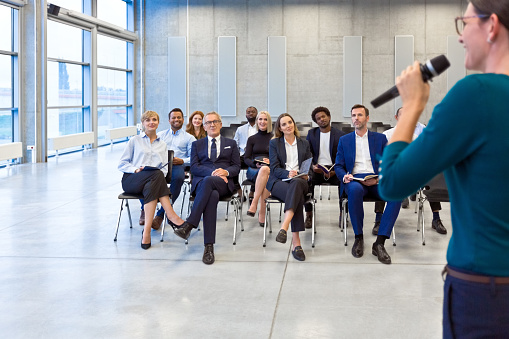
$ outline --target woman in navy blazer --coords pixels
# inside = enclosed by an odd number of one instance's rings
[[[292,234],[292,254],[294,258],[300,261],[305,261],[305,255],[300,242],[299,231],[305,231],[303,207],[309,189],[308,180],[311,172],[304,176],[287,181],[282,181],[283,179],[292,178],[297,175],[300,165],[303,161],[312,157],[309,144],[306,140],[301,139],[293,118],[287,113],[283,113],[278,118],[274,126],[275,138],[271,140],[269,148],[270,168],[270,174],[267,185],[267,188],[273,196],[285,202],[285,216],[280,230],[276,238],[277,242],[286,243],[288,229],[291,222]]]

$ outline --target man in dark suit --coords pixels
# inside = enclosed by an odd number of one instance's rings
[[[328,108],[319,106],[315,108],[311,115],[312,120],[317,123],[319,127],[314,128],[309,131],[306,138],[309,142],[311,151],[313,155],[313,162],[312,169],[315,174],[312,179],[310,189],[314,198],[314,191],[315,185],[320,185],[326,183],[340,187],[340,182],[332,169],[328,174],[318,167],[317,163],[330,169],[333,165],[336,157],[337,147],[340,137],[344,135],[343,132],[331,126],[331,115]],[[306,215],[305,228],[312,228],[312,203],[305,204]]]
[[[188,238],[193,227],[197,227],[203,214],[204,243],[205,247],[202,261],[206,264],[211,264],[215,261],[213,245],[215,241],[217,212],[217,205],[220,198],[231,195],[236,189],[233,178],[239,175],[240,169],[240,157],[237,145],[234,140],[220,136],[220,132],[222,125],[221,118],[217,112],[211,112],[204,115],[203,122],[208,137],[193,142],[191,152],[191,162],[190,169],[193,176],[191,193],[196,195],[191,213],[184,225],[174,230],[176,235],[184,239]]]
[[[372,173],[378,175],[379,167],[376,157],[381,156],[387,143],[387,139],[384,134],[368,131],[367,126],[369,119],[369,110],[362,105],[354,105],[351,110],[351,119],[356,130],[340,138],[338,146],[335,164],[335,171],[337,176],[344,184],[341,188],[341,193],[345,190],[348,196],[348,207],[352,225],[355,233],[355,240],[352,250],[352,255],[357,258],[362,257],[364,252],[363,229],[363,197],[368,196],[381,200],[378,191],[378,178],[373,178],[363,181],[357,181],[352,178],[364,178]],[[384,247],[385,240],[389,239],[401,206],[401,202],[388,202],[382,217],[376,241],[372,247],[372,254],[378,257],[379,261],[385,264],[391,264],[391,259]]]

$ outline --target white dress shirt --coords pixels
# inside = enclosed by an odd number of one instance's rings
[[[387,137],[387,140],[390,141],[390,139],[392,136],[394,132],[395,128],[395,127],[392,128],[387,130],[382,133]],[[415,140],[416,139],[418,135],[414,133],[413,135],[413,139],[411,140]]]
[[[216,137],[215,136],[217,150],[217,158],[215,159],[219,158],[220,152],[220,135]],[[213,137],[207,136],[208,140],[208,155],[210,159],[211,154],[212,138]]]
[[[298,154],[297,141],[297,137],[295,137],[294,141],[292,144],[288,143],[286,139],[283,137],[285,142],[286,158],[286,160],[285,169],[289,171],[294,170],[299,171]]]
[[[354,166],[351,174],[368,173],[374,173],[374,171],[371,160],[369,147],[368,136],[368,131],[361,137],[355,132],[356,153]]]
[[[175,132],[171,128],[157,133],[157,134],[162,140],[166,142],[168,149],[174,151],[174,157],[182,159],[185,163],[190,163],[190,158],[192,146],[192,142],[196,141],[196,138],[181,128]]]
[[[133,173],[138,169],[145,166],[160,167],[168,162],[167,144],[158,137],[151,143],[149,137],[144,133],[142,133],[133,137],[128,141],[120,160],[118,168],[121,172],[128,173]],[[166,165],[165,167],[161,169],[164,175],[166,176],[168,168]]]
[[[244,155],[247,142],[247,139],[251,136],[257,133],[256,124],[252,127],[249,122],[246,124],[241,126],[236,130],[234,138],[237,144],[239,149],[240,155]]]

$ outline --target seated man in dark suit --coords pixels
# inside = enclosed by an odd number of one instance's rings
[[[378,178],[373,178],[362,181],[357,181],[352,178],[364,178],[368,175],[373,174],[378,175],[379,165],[376,157],[381,156],[387,143],[387,139],[384,134],[368,131],[367,126],[369,119],[369,110],[361,105],[354,105],[351,110],[351,119],[356,130],[340,138],[338,146],[335,164],[335,171],[337,176],[344,184],[341,189],[341,194],[345,189],[348,196],[348,208],[353,229],[355,233],[355,240],[352,250],[352,255],[357,258],[362,257],[364,252],[363,225],[364,212],[363,207],[363,197],[368,196],[381,200],[378,191]],[[385,264],[391,264],[391,259],[384,246],[385,240],[389,238],[400,210],[401,202],[388,202],[382,217],[376,241],[372,247],[372,254],[378,257],[379,261]]]
[[[311,152],[313,156],[312,168],[315,175],[313,175],[310,189],[314,198],[314,191],[315,185],[320,185],[326,183],[337,186],[339,190],[340,182],[333,169],[328,173],[323,172],[316,164],[324,165],[327,168],[331,168],[335,161],[337,149],[340,137],[344,135],[343,132],[331,126],[331,114],[328,108],[324,107],[316,107],[313,111],[311,115],[312,120],[320,126],[310,130],[307,135],[307,139],[310,145]],[[305,204],[306,215],[305,228],[312,228],[312,203]]]
[[[207,265],[215,262],[213,247],[215,242],[217,211],[218,200],[222,197],[231,195],[236,189],[233,179],[240,173],[240,157],[237,145],[234,140],[219,136],[222,125],[221,118],[217,112],[211,112],[204,115],[203,122],[208,137],[193,142],[191,152],[191,162],[190,169],[193,176],[191,193],[196,195],[191,213],[186,222],[174,231],[176,235],[184,239],[188,238],[192,229],[198,225],[203,214],[204,243],[205,247],[202,261]]]

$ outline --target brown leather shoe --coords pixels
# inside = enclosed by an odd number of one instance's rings
[[[155,216],[152,222],[152,223],[151,227],[155,230],[158,230],[160,228],[163,221],[163,220],[164,219],[159,216]]]
[[[143,210],[141,210],[139,221],[139,225],[144,225],[145,223],[145,211]]]
[[[311,229],[312,227],[312,214],[306,214],[305,224],[305,228],[307,229]]]

